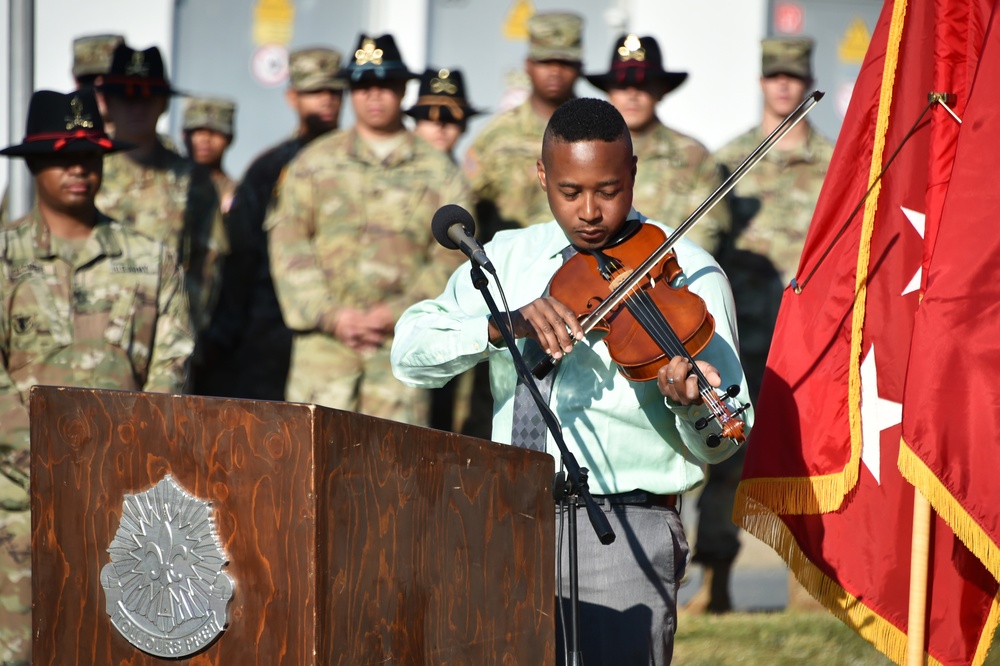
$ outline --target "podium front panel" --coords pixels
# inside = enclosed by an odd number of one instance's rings
[[[553,459],[540,453],[308,405],[82,389],[34,387],[31,396],[34,664],[197,665],[430,664],[554,664],[554,509],[551,497]],[[122,619],[130,611],[160,621],[153,607],[183,599],[183,591],[142,579],[143,603],[132,594],[127,608],[112,619],[101,571],[136,540],[135,558],[152,557],[152,568],[136,563],[135,571],[161,580],[169,547],[142,547],[156,529],[171,533],[168,542],[184,551],[184,521],[171,516],[168,528],[123,512],[123,504],[130,495],[133,507],[168,474],[184,492],[209,503],[219,543],[229,562],[221,568],[233,581],[226,629],[188,656],[170,656],[170,620],[148,635]],[[126,548],[108,549],[126,524]]]

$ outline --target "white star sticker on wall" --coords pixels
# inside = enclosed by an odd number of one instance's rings
[[[880,436],[882,431],[901,423],[901,403],[883,399],[878,394],[877,370],[874,344],[862,362],[860,370],[861,376],[862,457],[862,462],[869,470],[875,479],[880,485]]]
[[[925,231],[925,221],[926,215],[905,207],[901,207],[901,210],[923,240]],[[901,295],[905,295],[919,290],[921,281],[922,271],[922,266],[918,266],[916,273],[904,289]]]

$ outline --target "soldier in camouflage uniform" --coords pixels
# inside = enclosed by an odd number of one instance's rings
[[[624,117],[631,133],[634,151],[638,159],[633,206],[648,217],[674,227],[679,226],[720,184],[715,164],[706,148],[698,141],[664,125],[656,116],[656,106],[664,96],[680,86],[689,75],[685,72],[672,72],[664,70],[661,51],[656,39],[628,34],[619,38],[613,49],[609,72],[585,77],[594,85],[607,93],[609,100]],[[724,207],[718,206],[688,232],[687,237],[714,254],[729,225],[728,214]]]
[[[403,386],[391,374],[389,354],[394,324],[408,305],[439,293],[463,256],[438,245],[431,234],[430,219],[442,204],[471,205],[471,193],[457,168],[447,157],[403,128],[401,102],[407,81],[415,76],[405,67],[391,34],[374,38],[362,35],[344,74],[348,80],[357,123],[354,128],[322,137],[305,148],[289,165],[281,182],[277,207],[267,218],[272,274],[285,322],[295,333],[287,398],[417,424],[427,424],[428,393]]]
[[[342,54],[326,47],[295,50],[289,55],[289,85],[285,98],[299,120],[293,137],[265,151],[252,162],[237,189],[228,216],[232,251],[225,264],[219,304],[206,337],[206,355],[210,360],[197,390],[202,393],[254,399],[284,400],[292,346],[292,331],[285,326],[272,281],[264,222],[267,212],[272,208],[279,178],[288,163],[308,144],[338,127],[345,80],[340,75]]]
[[[28,390],[35,384],[172,392],[180,392],[194,344],[181,274],[173,251],[98,212],[94,202],[101,180],[103,154],[126,147],[106,136],[95,98],[90,90],[64,95],[46,90],[35,93],[30,103],[25,141],[0,153],[25,158],[36,182],[37,204],[29,214],[0,231],[0,356],[4,360],[0,376],[0,664],[30,663],[31,629]]]
[[[188,98],[182,120],[183,137],[188,156],[197,164],[209,170],[220,200],[220,210],[224,215],[229,210],[237,183],[225,173],[222,163],[226,150],[231,146],[234,136],[234,120],[236,105],[232,100],[210,98]]]
[[[136,144],[135,150],[111,155],[105,160],[103,185],[97,200],[98,207],[114,218],[175,250],[184,269],[193,322],[199,332],[206,328],[217,291],[221,257],[228,252],[228,240],[219,206],[219,198],[208,172],[163,145],[156,133],[156,122],[167,107],[169,97],[175,93],[167,79],[161,55],[156,47],[136,52],[125,43],[115,49],[110,70],[98,88],[105,96],[109,115],[116,124],[116,138]]]
[[[465,158],[464,169],[477,200],[477,215],[483,241],[489,240],[496,231],[550,221],[552,217],[545,194],[539,185],[536,165],[540,156],[543,134],[548,121],[555,109],[573,96],[573,87],[581,71],[583,19],[575,13],[548,13],[534,15],[528,22],[530,46],[525,68],[531,82],[531,94],[524,103],[493,118],[475,139]]]
[[[729,197],[733,228],[717,255],[732,284],[740,334],[741,356],[752,401],[757,399],[782,293],[797,269],[802,247],[834,147],[807,122],[800,122],[740,182]],[[731,518],[737,485],[741,477],[743,453],[713,467],[699,502],[700,517],[693,561],[704,565],[703,586],[691,601],[690,610],[720,612],[730,610],[728,583],[731,567],[739,549],[738,530]],[[764,101],[763,122],[720,149],[714,157],[722,170],[731,173],[802,100],[812,83],[811,54],[814,42],[804,38],[765,39],[762,44],[762,86]]]

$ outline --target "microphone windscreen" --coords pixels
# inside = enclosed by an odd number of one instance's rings
[[[471,214],[461,206],[454,204],[446,204],[437,210],[432,219],[432,234],[439,244],[449,249],[458,249],[458,244],[449,237],[448,231],[454,224],[461,224],[468,235],[474,238],[475,232],[475,222]]]

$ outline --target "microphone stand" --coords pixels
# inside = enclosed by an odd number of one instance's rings
[[[570,628],[570,638],[566,666],[583,666],[579,645],[578,545],[577,540],[576,510],[580,497],[584,501],[590,521],[600,542],[605,545],[612,543],[616,537],[604,512],[598,507],[589,490],[587,481],[589,470],[580,467],[574,455],[567,447],[557,420],[538,390],[536,382],[515,343],[513,333],[508,327],[488,289],[488,279],[476,261],[471,263],[471,276],[473,284],[481,293],[502,336],[511,354],[518,377],[525,385],[539,409],[547,427],[559,449],[566,472],[566,478],[561,471],[556,477],[553,487],[553,498],[558,501],[569,501],[569,528]]]

